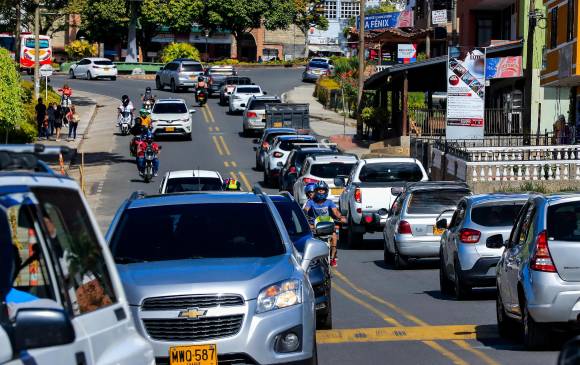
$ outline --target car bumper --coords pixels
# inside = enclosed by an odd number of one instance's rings
[[[379,232],[383,231],[387,219],[387,215],[381,215],[376,212],[368,211],[363,211],[362,213],[358,213],[360,217],[359,224],[365,228],[365,232]],[[356,212],[352,215],[357,214]],[[355,219],[353,216],[353,220]]]
[[[181,80],[183,79],[177,80],[176,85],[176,86],[181,87],[193,87],[198,83],[195,81],[187,80]]]
[[[191,133],[191,124],[187,124],[185,125],[181,124],[179,125],[157,125],[152,128],[152,132],[155,136],[164,135],[186,135]]]
[[[523,280],[526,299],[528,309],[535,321],[540,322],[564,322],[577,321],[580,314],[580,284],[577,282],[567,282],[561,279],[557,273],[552,273],[538,272],[527,269],[525,276],[529,277]]]
[[[398,252],[402,255],[410,257],[422,258],[439,257],[440,241],[440,236],[417,236],[396,234],[395,239],[397,246]]]
[[[496,286],[496,267],[500,257],[486,257],[484,258],[479,258],[471,268],[467,270],[461,270],[460,274],[461,276],[461,280],[468,285],[476,287],[492,287]]]
[[[230,358],[233,354],[254,360],[258,364],[301,363],[305,360],[312,359],[315,341],[314,335],[315,331],[313,313],[311,309],[304,307],[311,304],[305,303],[288,308],[254,315],[256,308],[256,300],[246,301],[243,325],[234,336],[198,341],[162,341],[151,338],[148,334],[143,323],[140,319],[145,312],[141,312],[138,307],[132,307],[133,314],[138,329],[149,342],[153,348],[158,363],[168,363],[170,347],[179,346],[210,344],[216,344],[218,353],[218,360]],[[295,352],[282,354],[275,351],[275,344],[278,336],[293,328],[301,339],[301,347]]]
[[[265,129],[266,123],[261,119],[244,119],[243,124],[244,129],[258,130],[262,130]]]
[[[317,80],[319,79],[321,75],[308,73],[304,73],[303,75],[303,79],[306,80],[313,80],[311,81]]]
[[[93,71],[94,72],[93,77],[98,78],[103,78],[116,77],[118,73],[116,69],[107,71],[103,70]]]

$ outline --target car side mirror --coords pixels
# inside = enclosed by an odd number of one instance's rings
[[[315,239],[308,239],[306,242],[302,258],[301,266],[304,271],[308,271],[311,262],[316,259],[323,257],[327,257],[329,254],[329,247],[323,242],[319,240]]]
[[[197,110],[193,109],[189,111],[190,114],[194,114],[197,112],[195,111]]]
[[[344,178],[342,177],[337,177],[335,178],[334,179],[334,185],[337,187],[344,187],[346,184],[346,182]]]
[[[447,219],[441,219],[436,222],[436,228],[439,229],[446,229],[448,228],[448,224]]]
[[[491,236],[487,238],[486,242],[486,246],[487,248],[498,249],[504,246],[504,242],[502,234],[497,234]]]
[[[64,345],[74,342],[75,338],[75,333],[71,322],[65,311],[60,309],[36,308],[22,308],[17,311],[14,322],[13,329],[13,335],[14,353],[32,349]]]
[[[263,94],[265,95],[269,94],[265,91],[263,91]]]

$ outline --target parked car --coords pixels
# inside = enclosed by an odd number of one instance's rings
[[[309,81],[314,81],[318,80],[322,76],[331,76],[331,67],[329,63],[325,62],[320,62],[310,61],[303,72],[302,77],[302,82]]]
[[[248,101],[244,111],[242,120],[243,128],[243,135],[247,136],[250,130],[253,131],[260,131],[264,130],[266,126],[265,119],[265,114],[266,104],[277,104],[281,103],[281,99],[277,96],[252,96]]]
[[[507,242],[499,235],[488,237],[486,245],[490,248],[506,247],[497,266],[497,286],[498,290],[496,303],[498,327],[501,336],[513,336],[522,330],[524,345],[529,349],[539,348],[547,344],[553,329],[564,330],[576,330],[580,311],[578,303],[580,288],[580,267],[578,260],[580,249],[580,194],[556,194],[545,196],[532,194],[519,213]]]
[[[388,211],[396,197],[402,192],[402,188],[409,182],[428,181],[428,176],[420,161],[413,158],[374,158],[370,159],[362,159],[358,161],[347,181],[341,182],[346,186],[339,200],[339,208],[342,214],[348,219],[347,242],[348,246],[354,246],[362,242],[363,235],[368,232],[382,232],[387,219]]]
[[[397,197],[391,209],[383,232],[384,240],[384,262],[393,262],[396,269],[406,268],[409,258],[427,258],[438,257],[440,249],[440,240],[444,230],[436,228],[436,218],[451,218],[452,211],[463,198],[471,193],[469,188],[463,183],[437,181],[431,182],[424,182],[410,183],[405,186],[405,190]]]
[[[228,78],[227,76],[219,91],[220,93],[219,105],[227,105],[229,102],[229,97],[237,85],[252,85],[251,79],[248,77],[233,76]]]
[[[118,73],[117,67],[111,60],[104,58],[84,58],[79,61],[71,65],[69,71],[69,76],[74,79],[78,77],[87,79],[88,80],[103,78],[108,78],[112,80],[116,80]]]
[[[283,193],[280,195],[271,195],[270,197],[274,203],[285,225],[287,231],[296,249],[303,255],[306,241],[315,238],[310,227],[307,219],[301,207],[291,195],[287,193]],[[311,264],[308,273],[309,279],[314,291],[317,326],[318,329],[332,329],[331,277],[328,259],[322,259],[314,260]]]
[[[256,151],[256,170],[260,171],[264,169],[264,163],[267,157],[267,154],[269,149],[273,143],[276,137],[283,135],[297,135],[297,130],[290,128],[268,128],[263,131],[261,139],[255,139],[254,143],[259,145],[253,149]]]
[[[224,84],[226,82],[226,78],[230,76],[236,76],[237,73],[233,66],[225,65],[221,66],[212,66],[207,69],[206,74],[208,81],[209,86],[208,91],[210,97],[215,93],[219,93],[221,88]]]
[[[187,105],[183,99],[158,99],[153,106],[150,116],[152,121],[152,132],[155,136],[168,135],[183,135],[190,141],[192,137],[192,119],[191,115],[194,111],[188,109]]]
[[[159,192],[161,194],[186,192],[205,191],[223,191],[223,179],[219,172],[206,170],[181,170],[179,171],[170,171],[166,173],[160,185]]]
[[[107,235],[108,241],[122,278],[135,319],[135,325],[153,346],[157,363],[169,364],[169,357],[178,356],[180,352],[208,354],[207,358],[215,363],[258,363],[262,364],[287,363],[317,364],[315,329],[315,295],[309,281],[307,271],[314,260],[327,257],[328,249],[325,243],[314,239],[307,240],[302,257],[297,252],[274,205],[268,196],[258,191],[254,194],[230,192],[173,194],[150,196],[137,193],[123,203],[113,220]],[[143,222],[155,222],[155,229],[147,229]]]
[[[528,194],[485,194],[465,197],[458,205],[449,223],[445,218],[436,223],[437,229],[446,229],[441,238],[440,261],[440,289],[443,294],[454,294],[455,298],[459,300],[467,298],[473,287],[496,287],[496,267],[504,248],[490,248],[486,247],[487,238],[498,234],[502,235],[502,241],[508,237],[518,213],[528,198]]]
[[[335,178],[349,176],[358,159],[355,155],[335,154],[330,155],[316,155],[308,157],[305,161],[300,175],[294,185],[293,190],[294,196],[302,206],[307,200],[304,190],[306,185],[323,181],[327,183],[330,189],[328,195],[328,199],[336,203],[338,202],[340,196],[343,191],[343,186],[335,186]]]
[[[322,145],[308,145],[304,147],[297,147],[291,152],[285,164],[282,168],[279,175],[279,191],[287,191],[292,193],[294,185],[300,174],[306,158],[314,156],[341,154],[334,145],[320,144]]]
[[[302,146],[310,144],[316,144],[318,143],[315,137],[310,135],[283,135],[275,138],[271,146],[268,150],[266,158],[264,162],[264,183],[267,185],[278,182],[278,175],[281,169],[284,165],[291,151],[297,146]]]
[[[188,59],[177,59],[171,62],[170,62],[163,67],[156,73],[155,81],[157,90],[163,90],[165,86],[169,86],[172,93],[174,93],[183,89],[193,88],[197,83],[198,77],[204,75],[204,69],[202,63]]]
[[[130,308],[113,260],[80,188],[73,179],[55,173],[39,159],[49,155],[67,154],[68,149],[38,145],[2,145],[0,149],[0,187],[0,311],[0,364],[14,365],[31,363],[41,365],[66,364],[95,364],[103,362],[126,365],[155,364],[153,348],[135,329]]]
[[[253,96],[262,96],[267,94],[266,92],[262,91],[261,87],[257,85],[238,85],[232,92],[229,97],[229,113],[243,112],[249,100]]]

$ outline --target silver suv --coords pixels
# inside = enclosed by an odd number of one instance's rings
[[[201,63],[191,59],[177,59],[163,66],[156,74],[155,82],[157,90],[162,90],[168,85],[173,93],[183,89],[193,88],[197,83],[198,77],[204,75],[205,71]]]
[[[580,194],[559,194],[547,196],[537,195],[531,196],[519,213],[508,240],[504,243],[500,235],[490,237],[487,242],[488,247],[497,248],[505,245],[505,249],[497,267],[497,281],[498,293],[496,303],[498,327],[501,335],[506,336],[513,335],[519,328],[523,328],[525,347],[532,349],[545,345],[553,328],[573,329],[578,323],[580,312]]]
[[[441,219],[436,224],[438,229],[446,229],[441,238],[440,261],[440,289],[443,294],[453,294],[458,301],[469,296],[473,287],[496,287],[496,266],[504,248],[486,248],[486,242],[489,237],[499,234],[507,240],[517,214],[528,198],[528,194],[486,194],[465,197],[459,204],[449,224],[447,219]]]
[[[169,364],[173,358],[198,354],[217,363],[240,363],[277,364],[282,363],[317,364],[315,329],[315,295],[308,277],[308,271],[311,261],[328,256],[328,247],[322,241],[310,239],[305,243],[303,254],[298,253],[276,208],[269,197],[258,191],[254,193],[196,193],[159,195],[149,197],[136,193],[122,205],[112,223],[107,236],[134,314],[137,327],[153,346],[158,364]],[[154,227],[147,226],[147,222],[154,222]]]

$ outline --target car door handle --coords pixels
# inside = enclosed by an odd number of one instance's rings
[[[76,364],[79,365],[87,365],[86,357],[84,352],[78,352],[75,354]]]

